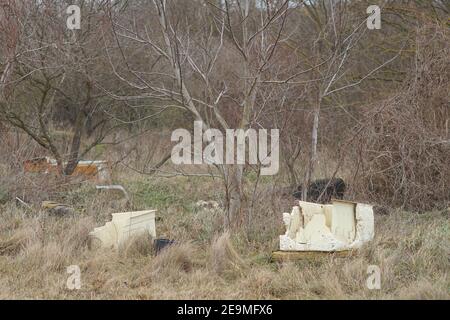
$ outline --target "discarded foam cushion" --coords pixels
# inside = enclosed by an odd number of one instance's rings
[[[374,219],[373,210],[371,205],[347,201],[337,200],[333,200],[332,204],[326,205],[299,201],[299,206],[293,207],[292,213],[283,213],[283,220],[286,226],[286,233],[280,236],[280,250],[285,251],[340,251],[360,248],[365,243],[373,239],[374,235]]]
[[[146,210],[144,211],[140,211],[120,213],[116,213],[112,214],[112,220],[101,227],[96,228],[90,233],[91,241],[95,243],[95,246],[112,248],[117,248],[126,241],[129,237],[142,234],[147,234],[156,239],[155,216],[156,210]]]

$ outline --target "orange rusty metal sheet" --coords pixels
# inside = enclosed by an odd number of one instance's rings
[[[71,176],[81,176],[91,180],[102,181],[106,181],[110,179],[110,165],[108,161],[79,161],[79,162]],[[34,173],[59,173],[58,166],[56,160],[46,157],[42,157],[24,161],[24,171]]]

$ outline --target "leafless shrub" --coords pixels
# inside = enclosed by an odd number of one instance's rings
[[[367,111],[367,121],[363,126],[357,140],[359,159],[359,165],[356,176],[356,189],[363,195],[376,202],[418,211],[447,207],[450,199],[449,161],[450,155],[448,90],[450,82],[450,50],[448,44],[450,38],[447,30],[437,28],[424,28],[419,34],[417,42],[416,67],[403,91],[372,109]]]
[[[193,267],[193,258],[195,255],[196,248],[190,243],[188,242],[183,244],[175,245],[171,246],[165,249],[154,259],[153,268],[155,274],[169,274],[178,273],[182,271],[187,272],[192,271]]]
[[[27,230],[22,229],[14,232],[6,238],[1,236],[0,241],[0,256],[3,255],[7,255],[14,254],[21,250],[26,244],[27,240]]]
[[[152,238],[149,234],[141,234],[136,236],[132,236],[120,249],[120,252],[124,257],[129,258],[147,256],[151,255],[153,251]]]
[[[28,159],[31,159],[39,155],[40,148],[33,144],[31,140],[24,135],[5,126],[4,129],[0,136],[0,203],[13,200],[17,197],[23,199],[34,193],[30,192],[30,189],[34,186],[40,190],[45,191],[43,185],[37,181],[31,181],[25,176],[23,168],[23,162]],[[47,186],[48,182],[45,183]]]
[[[213,240],[210,251],[210,262],[213,269],[216,273],[222,275],[227,273],[227,271],[235,273],[241,271],[245,268],[245,263],[233,246],[232,242],[231,242],[229,233],[227,231],[221,235],[217,237]]]

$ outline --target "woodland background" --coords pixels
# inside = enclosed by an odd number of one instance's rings
[[[305,1],[224,1],[202,0],[176,1],[114,1],[0,0],[0,294],[1,298],[186,298],[448,298],[450,169],[449,106],[450,50],[449,42],[449,2],[425,0],[349,1],[329,0]],[[268,263],[269,252],[276,249],[279,234],[284,233],[280,214],[295,205],[290,191],[317,178],[343,177],[348,188],[345,198],[376,205],[376,238],[359,256],[346,260],[330,257],[315,261],[277,266]],[[171,132],[178,128],[192,129],[195,119],[217,129],[280,128],[280,172],[274,176],[260,176],[260,165],[176,166],[171,163]],[[88,231],[108,221],[113,211],[158,208],[157,233],[180,243],[161,255],[153,257],[144,239],[135,239],[118,253],[92,252],[87,248]],[[132,196],[130,203],[96,193],[94,183],[70,177],[79,160],[110,160],[114,184],[122,184]],[[23,161],[44,155],[55,158],[61,171],[55,175],[24,173]],[[72,293],[65,288],[66,266],[79,263],[85,276],[83,289]],[[52,217],[39,206],[43,200],[59,201],[74,208],[79,214],[69,217]],[[366,267],[371,264],[381,265],[383,272],[382,290],[370,291],[365,286]],[[81,30],[68,30],[66,8],[73,3],[81,7]],[[381,30],[368,30],[366,8],[374,3],[381,7]],[[198,207],[198,200],[216,200],[218,208]]]

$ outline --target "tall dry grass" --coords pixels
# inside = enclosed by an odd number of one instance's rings
[[[25,212],[14,204],[2,205],[0,212],[0,298],[7,299],[27,298],[64,299],[303,299],[388,299],[397,298],[427,299],[450,298],[449,260],[450,256],[450,221],[448,212],[431,212],[421,215],[395,211],[385,216],[376,216],[376,238],[353,257],[341,258],[331,256],[310,260],[279,264],[269,262],[269,253],[277,248],[277,237],[268,240],[264,237],[249,239],[244,230],[232,236],[217,229],[202,233],[188,232],[171,235],[178,243],[166,249],[156,256],[152,251],[149,238],[135,237],[117,251],[88,248],[88,232],[100,223],[87,212],[71,217],[56,218],[39,211]],[[186,220],[193,224],[206,221],[208,217],[196,221],[193,216],[203,214],[197,211],[180,211],[178,219],[166,219],[165,213],[161,212],[157,227],[160,236],[166,236],[165,230],[198,230],[199,226],[185,226]],[[369,290],[366,285],[368,265],[378,265],[381,270],[381,290]],[[78,265],[81,270],[81,289],[71,291],[65,286],[69,275],[66,268],[71,265]],[[263,226],[277,236],[282,230],[281,216],[279,224]],[[255,220],[254,229],[263,230]],[[219,219],[222,217],[212,215],[208,219]],[[272,219],[261,220],[263,224]]]
[[[216,180],[198,177],[148,178],[132,171],[124,171],[116,175],[117,183],[123,184],[132,195],[132,203],[130,207],[104,194],[98,194],[90,183],[63,184],[36,175],[23,175],[19,164],[28,153],[2,153],[0,185],[6,187],[6,201],[0,201],[0,299],[218,299],[382,299],[403,298],[424,299],[450,298],[450,220],[448,211],[437,211],[420,214],[391,210],[388,215],[376,216],[376,239],[351,258],[339,258],[332,256],[283,264],[271,263],[269,259],[271,251],[277,250],[278,236],[285,231],[280,214],[294,205],[293,199],[277,193],[270,180],[261,182],[255,196],[250,218],[239,231],[231,235],[223,231],[223,216],[221,210],[195,207],[197,200],[220,200],[223,191]],[[176,244],[155,256],[149,236],[132,238],[117,251],[89,248],[89,231],[111,219],[111,213],[131,209],[144,209],[157,208],[157,236],[176,240]],[[43,200],[60,201],[73,207],[78,214],[64,217],[55,217],[42,210],[39,202]],[[366,285],[368,265],[379,265],[382,278],[380,290],[369,290]],[[66,285],[68,277],[67,266],[78,265],[81,271],[81,290],[69,290]],[[15,195],[28,202],[28,207],[15,201]]]

